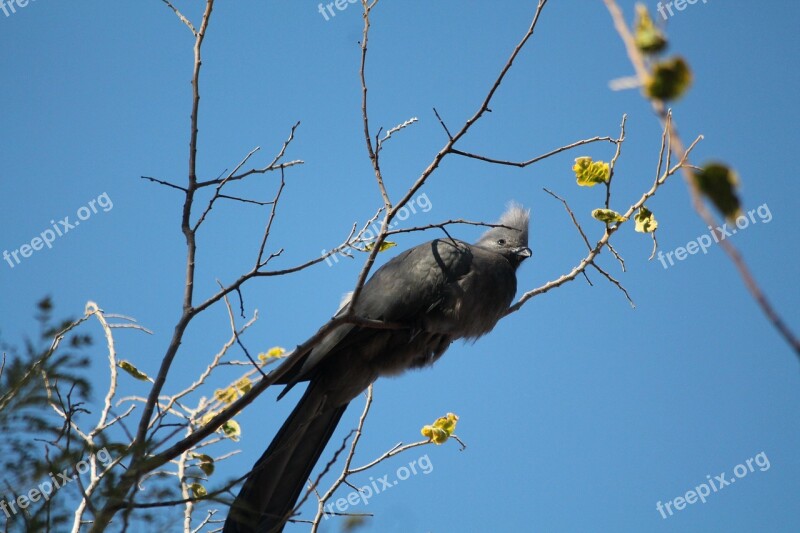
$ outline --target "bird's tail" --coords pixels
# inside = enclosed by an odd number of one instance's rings
[[[258,459],[233,503],[222,533],[280,533],[295,506],[309,476],[336,427],[348,404],[331,408],[325,408],[325,396],[312,380],[302,398],[276,435],[263,455]]]

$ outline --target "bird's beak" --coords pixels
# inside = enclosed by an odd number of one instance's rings
[[[512,252],[517,256],[523,259],[528,258],[532,256],[532,251],[527,247],[519,247],[512,250]]]

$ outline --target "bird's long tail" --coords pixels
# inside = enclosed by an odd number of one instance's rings
[[[294,508],[309,476],[336,427],[348,404],[332,408],[325,408],[325,396],[312,380],[302,398],[276,435],[263,455],[258,459],[233,503],[222,533],[281,533],[287,519]]]

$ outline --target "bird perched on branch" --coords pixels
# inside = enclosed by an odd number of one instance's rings
[[[510,306],[516,292],[516,270],[531,253],[528,244],[529,211],[512,203],[494,227],[489,228],[474,245],[450,238],[438,239],[417,246],[391,259],[368,280],[355,304],[355,316],[400,325],[389,330],[349,324],[337,326],[280,380],[288,386],[279,397],[300,381],[309,381],[306,391],[267,449],[254,465],[232,506],[223,533],[274,533],[282,531],[315,465],[349,403],[378,378],[433,364],[456,339],[475,339],[491,331]],[[339,313],[349,311],[350,302],[345,302]]]

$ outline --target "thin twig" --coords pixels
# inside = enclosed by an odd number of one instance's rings
[[[580,146],[592,143],[606,141],[619,145],[619,140],[606,136],[597,136],[592,138],[577,141],[567,145],[557,148],[546,153],[528,160],[518,162],[493,158],[456,149],[450,150],[453,154],[494,164],[518,167],[523,168],[553,156]]]
[[[198,33],[197,31],[191,22],[168,0],[162,0],[178,17],[192,32],[196,38]]]
[[[186,188],[173,184],[163,180],[148,176],[140,176],[141,179],[149,180],[149,181],[167,186],[181,191],[185,193],[188,192]]]
[[[800,358],[800,340],[785,322],[767,298],[738,249],[729,240],[719,240],[719,243],[737,270],[745,286],[768,320]],[[637,47],[633,36],[616,1],[612,0],[604,0],[616,30],[623,41],[629,58],[639,79],[645,81],[649,76],[643,55]],[[708,227],[719,228],[720,223],[703,201],[702,196],[696,183],[689,164],[682,169],[683,177],[689,191],[693,207]],[[682,151],[682,142],[674,122],[668,118],[669,114],[662,101],[652,98],[650,102],[654,112],[664,127],[669,129],[671,139],[674,144],[676,153]]]
[[[588,250],[591,251],[592,247],[586,235],[581,226],[577,220],[573,212],[566,201],[562,198],[545,187],[543,190],[558,200],[561,201],[569,215],[573,223],[578,230]]]
[[[434,223],[426,225],[407,228],[394,229],[386,232],[387,236],[398,234],[425,231],[432,229],[443,229],[447,226],[456,224],[478,226],[492,228],[502,228],[513,229],[506,225],[482,222],[478,222],[461,219],[453,219],[438,223]]]
[[[601,267],[594,262],[590,264],[594,268],[619,289],[623,292],[626,297],[632,308],[636,307],[628,292],[620,282],[613,277]]]
[[[534,297],[549,291],[571,281],[584,272],[586,268],[593,264],[596,258],[609,241],[610,237],[629,220],[633,213],[648,201],[671,175],[679,171],[686,163],[690,154],[702,137],[700,136],[688,147],[677,164],[667,169],[664,173],[639,200],[630,207],[623,216],[626,220],[606,229],[604,235],[582,260],[568,273],[539,287],[526,292],[506,311],[506,315],[516,312],[529,300]]]
[[[373,248],[360,272],[353,292],[351,309],[355,307],[360,297],[361,292],[383,242],[391,222],[399,210],[403,208],[426,182],[429,177],[439,166],[444,158],[453,151],[454,146],[489,109],[492,99],[510,70],[514,62],[526,44],[533,35],[539,19],[547,0],[539,0],[529,28],[515,47],[475,113],[465,122],[457,133],[448,139],[444,146],[434,157],[432,161],[400,200],[387,210],[382,224],[381,231],[377,237]],[[369,14],[371,7],[367,5],[366,0],[361,0],[364,8],[364,40],[362,44],[362,112],[364,116],[365,136],[371,159],[371,142],[366,114],[366,87],[363,74],[363,69],[366,53],[366,38],[369,28]],[[384,195],[384,204],[389,207],[388,196]]]

